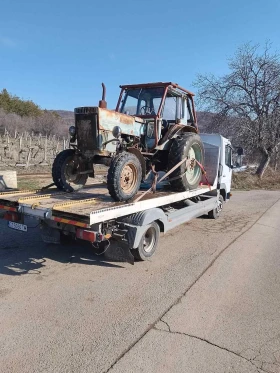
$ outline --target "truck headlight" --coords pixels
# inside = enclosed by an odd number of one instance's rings
[[[76,134],[76,130],[75,126],[70,126],[69,129],[69,133],[71,137],[74,137]]]
[[[120,127],[119,126],[115,126],[112,131],[112,133],[115,138],[119,138],[121,136],[121,132],[122,132]]]

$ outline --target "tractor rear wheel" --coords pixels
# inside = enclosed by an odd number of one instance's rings
[[[79,173],[85,171],[85,163],[80,156],[76,155],[74,149],[66,149],[59,153],[56,157],[53,164],[52,170],[52,174],[53,180],[55,184],[59,190],[63,190],[67,192],[71,192],[76,191],[82,188],[86,183],[89,174],[81,174]]]
[[[107,184],[108,190],[113,199],[117,201],[126,201],[134,197],[137,193],[140,187],[142,176],[142,170],[140,162],[138,158],[134,154],[127,152],[121,152],[113,158],[110,166],[108,172],[107,180]]]
[[[196,160],[203,165],[204,161],[204,151],[203,144],[198,134],[189,133],[185,133],[180,135],[174,139],[170,149],[168,163],[168,170],[170,170],[185,158],[187,158],[186,162],[184,162],[170,174],[170,179],[175,178],[172,180],[170,180],[171,188],[175,190],[180,192],[188,190],[192,190],[197,188],[201,180],[202,174],[201,168],[199,166],[195,161]]]

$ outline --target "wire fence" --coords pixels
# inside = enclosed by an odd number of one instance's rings
[[[55,135],[43,136],[41,134],[37,134],[26,132],[20,133],[16,131],[12,133],[5,129],[4,133],[0,137],[0,166],[7,166],[28,168],[36,165],[51,165],[54,159],[59,152],[65,149],[69,148],[69,138],[62,137],[62,138]]]

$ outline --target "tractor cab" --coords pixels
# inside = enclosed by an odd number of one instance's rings
[[[174,83],[153,83],[121,86],[121,91],[116,111],[128,115],[142,118],[148,126],[149,132],[154,128],[155,145],[163,137],[168,130],[175,125],[185,125],[193,127],[197,130],[196,118],[193,99],[194,94],[188,91]],[[146,135],[151,138],[151,132]]]

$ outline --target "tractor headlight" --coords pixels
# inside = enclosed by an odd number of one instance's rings
[[[75,126],[70,126],[69,131],[70,136],[73,137],[76,135],[76,130]]]
[[[121,136],[121,132],[122,132],[120,127],[119,126],[115,126],[112,131],[112,133],[115,138],[119,138]]]

